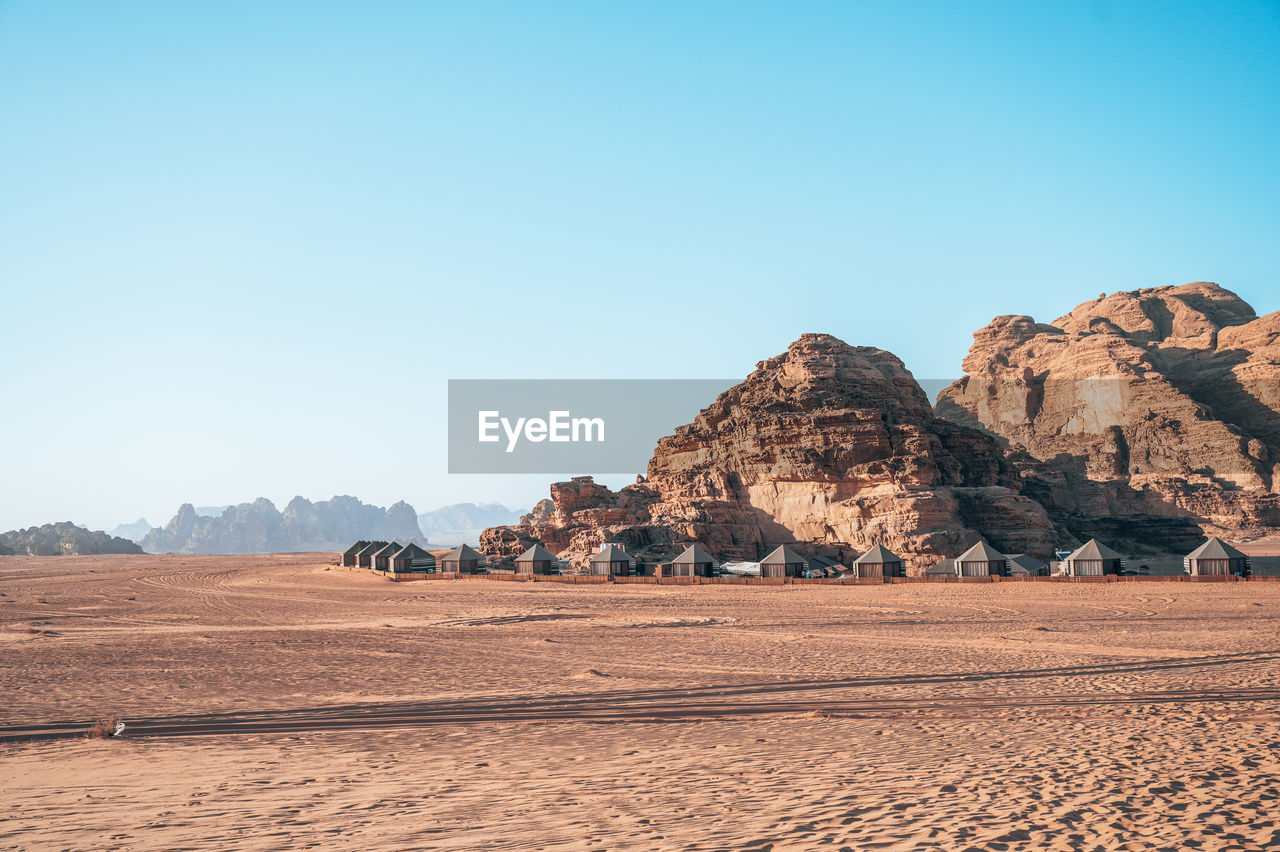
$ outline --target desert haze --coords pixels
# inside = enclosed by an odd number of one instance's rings
[[[398,584],[306,554],[273,556],[112,556],[0,559],[0,675],[3,679],[0,846],[11,849],[341,848],[1052,849],[1256,849],[1280,842],[1273,814],[1280,791],[1279,584],[1186,582],[755,587],[522,584],[474,580]],[[85,739],[77,732],[115,715],[128,725],[118,739]]]

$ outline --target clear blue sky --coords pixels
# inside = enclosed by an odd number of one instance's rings
[[[0,1],[0,283],[5,412],[0,424],[0,529],[64,519],[105,527],[143,515],[161,524],[183,500],[203,504],[349,493],[382,505],[404,497],[421,509],[468,499],[527,505],[546,493],[547,478],[446,477],[443,402],[449,377],[739,377],[807,330],[895,351],[921,379],[954,377],[974,331],[998,314],[1027,313],[1047,321],[1102,291],[1215,279],[1266,312],[1280,308],[1280,12],[1277,2],[1203,3],[235,3],[76,3]]]

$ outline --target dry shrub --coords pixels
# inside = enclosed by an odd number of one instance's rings
[[[118,726],[120,725],[121,721],[118,717],[110,717],[105,719],[101,719],[93,723],[85,735],[85,739],[105,739],[114,737]]]

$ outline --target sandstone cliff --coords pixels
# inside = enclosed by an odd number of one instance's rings
[[[1169,550],[1181,548],[1204,532],[1235,537],[1275,533],[1280,520],[1280,312],[1259,318],[1250,306],[1233,293],[1212,283],[1198,283],[1117,293],[1084,303],[1048,325],[1026,316],[1000,316],[978,332],[964,365],[966,376],[939,395],[938,412],[956,422],[985,429],[1006,442],[1025,479],[1024,491],[1046,505],[1057,524],[1084,538],[1105,529],[1138,541],[1166,541]]]
[[[550,498],[514,526],[485,530],[481,548],[493,556],[511,556],[536,541],[579,565],[604,541],[618,541],[636,553],[667,559],[687,543],[698,540],[720,559],[756,559],[780,543],[799,542],[810,552],[845,559],[878,542],[901,554],[916,571],[983,538],[1005,551],[1048,556],[1056,542],[1054,529],[1042,505],[1019,494],[1020,478],[994,437],[937,417],[923,391],[899,359],[884,350],[851,346],[828,335],[808,335],[793,343],[785,354],[760,363],[745,381],[721,395],[692,422],[659,441],[646,480],[614,492],[584,476],[552,486]]]

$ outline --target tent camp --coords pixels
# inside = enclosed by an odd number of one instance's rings
[[[461,544],[447,552],[439,561],[440,571],[447,573],[472,574],[481,573],[480,569],[485,565],[485,557],[473,548],[466,544]]]
[[[355,555],[357,567],[373,568],[373,555],[387,545],[389,542],[381,541],[371,541]]]
[[[556,557],[540,544],[535,544],[514,559],[517,574],[538,575],[547,575],[560,572],[556,567]]]
[[[356,542],[343,553],[341,563],[345,567],[354,567],[357,563],[357,555],[370,543],[364,539]]]
[[[1070,554],[1065,561],[1068,575],[1076,577],[1089,576],[1120,575],[1124,569],[1124,559],[1120,554],[1094,539],[1090,540]]]
[[[906,577],[903,561],[899,557],[878,543],[856,559],[854,565],[858,578],[895,577]]]
[[[778,547],[760,561],[761,577],[801,577],[807,566],[807,560],[788,546],[784,545]]]
[[[1048,576],[1048,568],[1046,564],[1026,554],[1007,554],[1009,565],[1009,574],[1014,577],[1043,576]]]
[[[1251,562],[1244,553],[1215,537],[1211,538],[1184,558],[1184,571],[1193,576],[1228,575],[1251,576]]]
[[[713,575],[715,562],[711,556],[699,544],[694,543],[671,561],[671,576],[692,576],[709,577]]]
[[[391,564],[391,557],[402,549],[402,545],[397,542],[393,541],[388,543],[373,553],[371,558],[372,568],[377,571],[386,571],[390,570]]]
[[[984,541],[981,541],[955,559],[959,567],[959,576],[967,577],[1008,576],[1008,560],[1003,554],[997,551]]]
[[[417,544],[409,543],[392,555],[390,559],[391,571],[398,573],[432,573],[436,571],[437,565],[435,557]]]
[[[630,576],[634,573],[636,566],[636,560],[617,544],[610,543],[602,546],[600,551],[592,555],[589,560],[590,573],[594,575],[617,576]]]

